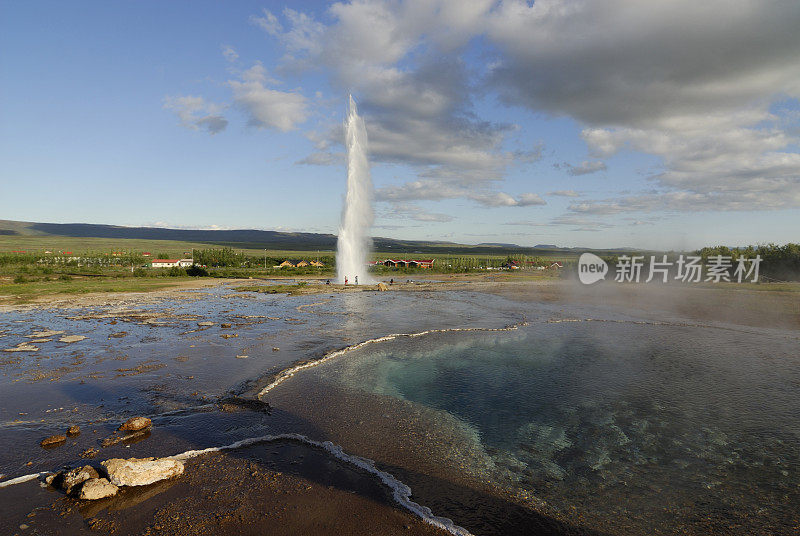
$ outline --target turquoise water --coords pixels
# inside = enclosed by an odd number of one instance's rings
[[[540,324],[509,333],[449,334],[386,343],[380,350],[356,351],[314,373],[329,381],[425,406],[457,417],[475,430],[486,458],[473,462],[483,476],[516,493],[533,495],[567,518],[579,518],[585,523],[618,533],[790,533],[797,527],[800,481],[800,361],[798,340],[790,332],[783,336],[770,333],[701,327],[599,321]]]

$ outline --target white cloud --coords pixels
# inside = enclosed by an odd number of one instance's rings
[[[328,13],[334,22],[325,26],[305,15],[285,9],[281,20],[266,13],[256,21],[270,35],[276,37],[285,49],[284,68],[312,68],[330,75],[331,83],[342,92],[354,92],[368,126],[370,158],[372,162],[408,165],[428,184],[437,184],[443,193],[430,192],[410,199],[438,199],[468,196],[470,185],[482,191],[492,189],[491,183],[502,180],[508,167],[515,162],[531,162],[541,157],[541,147],[519,152],[506,151],[502,147],[509,134],[515,132],[512,125],[494,123],[477,117],[472,110],[473,81],[467,65],[459,58],[463,48],[481,27],[492,0],[466,3],[453,0],[436,0],[427,2],[365,1],[333,4]],[[335,124],[328,130],[326,147],[318,152],[334,152],[331,148],[341,144],[341,128]],[[385,191],[385,197],[404,196],[418,187],[413,180],[402,192]],[[336,162],[317,153],[304,162]],[[500,202],[487,197],[487,202]]]
[[[574,198],[580,197],[583,195],[578,192],[573,190],[560,190],[558,191],[552,191],[547,193],[546,195],[553,196],[567,197]]]
[[[773,103],[800,96],[800,34],[797,30],[800,6],[796,1],[742,2],[678,0],[666,3],[614,0],[605,2],[540,0],[532,4],[508,0],[490,14],[488,36],[502,51],[491,75],[493,86],[507,102],[556,115],[567,115],[586,125],[582,135],[594,156],[607,157],[626,149],[660,156],[664,171],[650,178],[668,195],[659,197],[636,196],[598,203],[594,210],[715,210],[768,209],[800,206],[800,156],[796,151],[797,133],[784,119],[769,112]],[[583,164],[568,170],[574,175],[593,170]]]
[[[264,8],[260,17],[254,15],[250,17],[250,21],[258,26],[263,30],[269,34],[275,36],[279,35],[283,30],[282,26],[275,15],[265,8]]]
[[[468,197],[482,205],[488,207],[517,206],[521,207],[528,206],[536,206],[545,205],[546,203],[539,195],[531,193],[524,193],[515,198],[508,194],[501,192],[494,192],[490,193],[477,193],[469,194]]]
[[[284,132],[292,130],[305,121],[309,115],[307,99],[301,94],[297,92],[285,92],[272,89],[265,86],[269,79],[263,66],[259,63],[241,74],[241,80],[228,80],[228,85],[232,90],[234,103],[248,115],[248,125],[260,128],[273,128]]]
[[[389,218],[408,219],[416,221],[433,223],[436,222],[449,222],[455,218],[446,214],[429,212],[425,210],[417,205],[410,203],[392,203],[389,210],[384,216]]]
[[[172,110],[178,117],[184,127],[196,130],[205,130],[213,135],[220,132],[226,128],[228,124],[227,119],[221,115],[222,106],[212,103],[207,102],[201,96],[190,96],[165,97],[163,106],[166,109]]]
[[[233,47],[229,45],[222,45],[222,53],[226,60],[230,63],[235,63],[239,60],[239,55]]]
[[[556,164],[556,168],[562,168],[566,169],[567,173],[574,176],[584,175],[607,170],[606,164],[603,161],[597,160],[595,161],[585,161],[576,166],[565,162],[561,164]]]
[[[532,193],[522,193],[515,198],[507,193],[486,190],[476,191],[471,188],[457,185],[453,183],[434,180],[419,180],[405,183],[399,186],[391,186],[376,189],[375,196],[376,200],[396,203],[401,202],[425,200],[430,201],[463,198],[472,200],[485,207],[537,206],[547,204],[539,195]]]
[[[543,205],[540,197],[511,196],[499,190],[511,165],[539,159],[542,151],[512,151],[508,149],[518,132],[513,125],[494,122],[478,115],[473,100],[499,96],[502,102],[548,116],[567,116],[579,123],[591,156],[581,164],[562,164],[569,174],[577,176],[605,170],[607,158],[626,150],[658,156],[661,168],[649,178],[654,191],[574,203],[567,215],[670,211],[770,209],[800,207],[800,129],[793,105],[782,111],[774,104],[800,98],[800,4],[795,0],[724,0],[652,2],[637,0],[539,0],[532,2],[521,0],[358,0],[333,4],[321,19],[287,8],[278,15],[266,10],[250,19],[281,47],[283,58],[278,73],[294,73],[310,69],[326,78],[335,94],[355,93],[368,125],[371,159],[375,162],[411,166],[417,177],[405,184],[379,189],[377,199],[392,203],[462,198],[490,207]],[[299,126],[310,117],[308,100],[298,91],[280,91],[258,63],[229,84],[236,104],[248,114],[250,125],[287,131]],[[315,134],[315,151],[298,163],[324,165],[340,162],[342,126],[332,123]],[[218,112],[174,106],[186,127],[218,132],[228,123]],[[478,58],[468,47],[478,39],[487,44]],[[577,198],[571,189],[548,194]],[[229,46],[223,52],[230,60],[237,53]]]
[[[603,229],[607,229],[614,226],[597,218],[591,218],[570,214],[565,214],[552,219],[550,222],[551,225],[568,226],[572,226],[574,231],[598,231]]]
[[[345,163],[345,153],[319,152],[314,152],[302,159],[297,161],[296,164],[303,165],[317,165],[322,166],[337,165],[341,165]]]

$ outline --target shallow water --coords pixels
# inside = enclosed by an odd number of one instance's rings
[[[170,429],[173,443],[159,438],[158,450],[166,455],[176,449],[211,446],[269,432],[268,424],[258,415],[255,426],[206,413],[206,407],[227,395],[254,397],[267,378],[297,361],[316,358],[331,350],[388,333],[468,325],[493,325],[519,320],[519,313],[508,308],[502,298],[480,311],[474,304],[480,299],[472,293],[411,293],[389,292],[295,296],[236,292],[225,286],[186,293],[186,298],[153,300],[73,309],[41,309],[0,313],[0,348],[6,349],[31,340],[35,331],[52,330],[65,332],[45,338],[50,341],[34,343],[38,352],[0,352],[0,474],[8,478],[36,470],[49,470],[77,459],[82,450],[96,444],[120,422],[134,415],[156,416],[177,410],[189,413],[158,417],[160,429]],[[37,443],[47,435],[62,434],[72,423],[99,429],[93,438],[84,434],[62,448],[44,451]],[[63,335],[84,335],[86,339],[69,344],[58,341]],[[198,322],[212,322],[213,326],[198,326]]]
[[[424,338],[397,340],[356,351],[304,373],[317,389],[370,393],[383,405],[388,397],[402,406],[434,409],[430,430],[451,425],[453,417],[475,432],[459,436],[461,441],[480,443],[460,449],[451,444],[423,443],[406,448],[445,452],[456,466],[474,473],[475,481],[486,480],[567,521],[616,533],[764,533],[791,534],[797,526],[800,495],[800,359],[794,334],[622,321],[537,323],[511,332],[435,334]],[[399,451],[382,462],[402,465],[409,453]],[[455,451],[472,453],[467,462],[448,453]]]

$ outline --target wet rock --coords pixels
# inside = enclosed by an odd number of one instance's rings
[[[200,327],[208,327],[213,326],[216,324],[214,322],[206,321],[202,321],[197,323],[197,325]]]
[[[43,330],[45,331],[40,331],[32,333],[33,334],[26,336],[29,338],[42,338],[51,337],[65,333],[63,330]]]
[[[84,482],[80,489],[79,498],[86,500],[97,500],[115,495],[118,491],[118,487],[105,478],[91,478]]]
[[[13,348],[9,348],[2,350],[5,352],[35,352],[39,350],[39,348],[35,346],[23,343]]]
[[[68,428],[68,429],[66,433],[67,436],[76,436],[80,434],[80,427],[77,425],[73,425]]]
[[[150,427],[152,423],[150,419],[146,417],[137,416],[139,417],[133,417],[129,419],[117,429],[123,431],[137,431],[145,429]]]
[[[238,337],[240,335],[236,334],[221,334],[220,336],[225,339],[234,338]]]
[[[122,436],[114,435],[104,439],[101,443],[101,446],[105,448],[122,442],[130,444],[138,442],[148,438],[150,435],[151,430],[149,427],[134,432],[130,432]]]
[[[256,399],[252,399],[237,397],[227,397],[219,400],[219,405],[223,412],[231,412],[245,410],[262,412],[268,414],[271,410],[269,403]]]
[[[380,284],[379,282],[377,287],[379,291],[386,291],[388,290],[388,286],[385,283],[381,282]]]
[[[223,328],[227,329],[232,327],[232,324],[230,323],[222,323],[221,326],[221,328]]]
[[[237,355],[236,358],[239,359],[246,359],[249,357],[246,355]]]
[[[96,448],[90,447],[83,451],[80,455],[80,457],[85,458],[94,458],[99,452]]]
[[[70,335],[68,336],[60,337],[59,342],[66,343],[72,343],[81,341],[86,339],[88,337],[81,335]]]
[[[135,458],[123,459],[116,458],[102,462],[109,476],[109,481],[118,486],[140,486],[147,485],[182,474],[184,470],[184,465],[183,461],[166,458],[159,459],[155,458],[145,458],[139,459]]]
[[[87,465],[82,467],[74,469],[61,473],[60,477],[54,480],[58,486],[62,488],[68,495],[78,490],[78,486],[90,479],[94,479],[99,478],[98,471],[91,466]]]
[[[114,338],[122,338],[128,335],[128,332],[124,331],[119,331],[121,332],[117,332],[109,334],[108,337],[109,339]]]
[[[28,341],[32,344],[38,344],[50,342],[54,339],[46,338],[40,338],[38,339],[33,339],[30,341]]]
[[[529,422],[519,428],[517,432],[521,448],[542,458],[551,458],[555,454],[571,446],[572,444],[568,437],[564,428],[558,426],[535,422]]]
[[[52,435],[42,440],[39,444],[43,447],[51,447],[60,445],[66,442],[66,435]]]
[[[280,348],[278,347],[273,347],[272,350],[274,352],[276,352],[280,350]]]

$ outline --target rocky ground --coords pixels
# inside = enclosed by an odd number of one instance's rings
[[[396,507],[389,490],[375,479],[317,449],[286,441],[253,446],[225,453],[214,453],[188,460],[183,475],[144,486],[123,488],[114,496],[92,501],[81,500],[37,481],[0,489],[0,533],[55,535],[91,534],[260,535],[336,534],[341,535],[443,535],[447,533]]]

